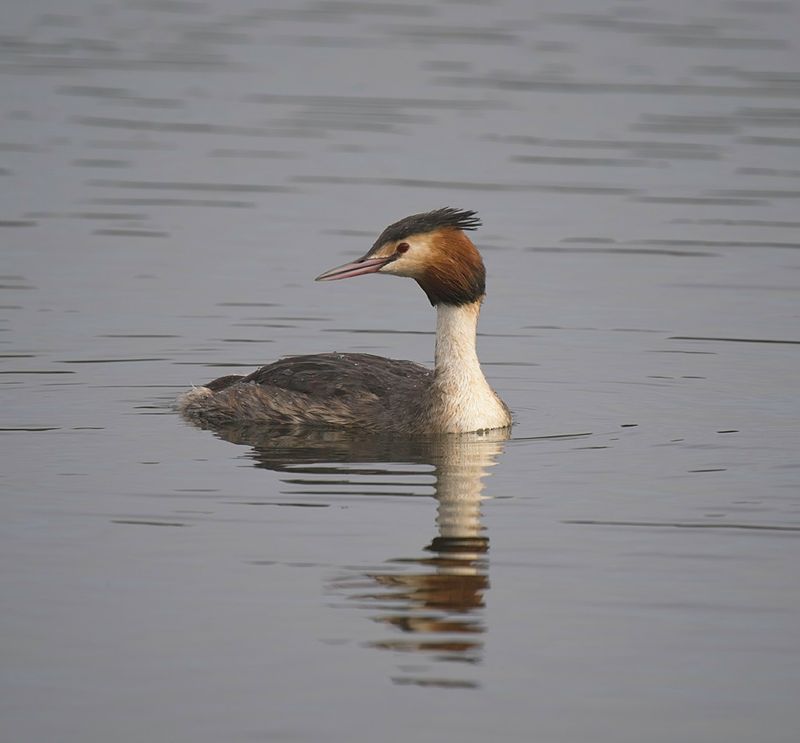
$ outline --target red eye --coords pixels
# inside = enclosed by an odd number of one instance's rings
[[[404,253],[408,251],[410,247],[408,243],[402,242],[403,243],[399,243],[396,247],[396,252],[399,253]]]

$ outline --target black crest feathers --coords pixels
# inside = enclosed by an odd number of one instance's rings
[[[475,211],[463,210],[447,207],[428,212],[409,216],[390,225],[380,234],[372,248],[373,251],[388,242],[395,242],[403,240],[415,235],[425,234],[441,228],[453,228],[463,230],[475,230],[482,224]]]

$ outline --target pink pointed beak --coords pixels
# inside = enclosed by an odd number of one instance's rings
[[[335,267],[323,273],[316,277],[315,281],[327,281],[343,279],[371,273],[377,272],[385,265],[394,260],[394,257],[371,258],[362,258],[352,262]]]

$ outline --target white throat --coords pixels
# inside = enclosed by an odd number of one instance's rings
[[[464,432],[510,426],[511,420],[507,409],[491,388],[483,375],[477,355],[476,346],[477,323],[480,310],[480,302],[458,306],[443,304],[437,305],[437,317],[434,385],[437,395],[437,417],[441,418],[442,428],[452,432]]]

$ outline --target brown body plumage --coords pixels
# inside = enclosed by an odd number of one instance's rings
[[[485,288],[485,271],[480,255],[463,230],[476,228],[479,223],[473,212],[442,209],[402,219],[385,230],[365,257],[322,274],[317,280],[330,280],[378,272],[415,278],[437,310],[436,366],[431,370],[409,361],[394,360],[368,354],[329,353],[285,358],[245,376],[229,375],[188,391],[178,400],[179,409],[187,417],[214,425],[242,422],[279,426],[343,427],[365,432],[382,431],[407,434],[463,432],[506,427],[512,423],[509,410],[485,381],[475,353],[476,324]]]

